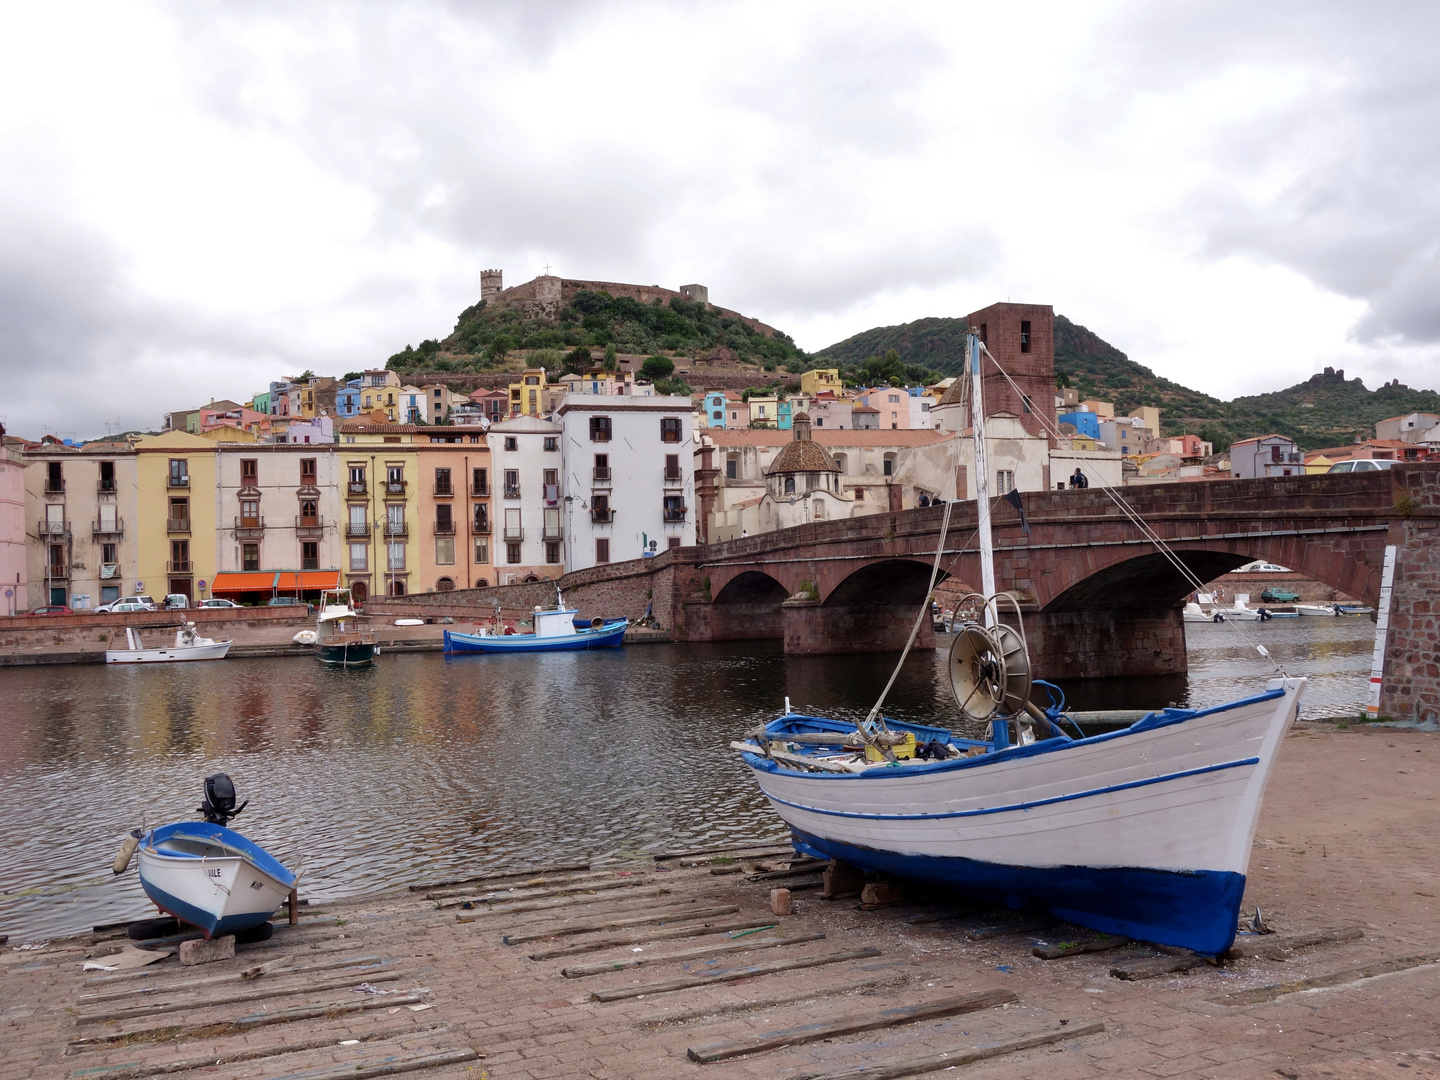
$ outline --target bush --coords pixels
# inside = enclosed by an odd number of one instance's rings
[[[666,357],[659,355],[652,355],[645,360],[640,369],[641,376],[651,381],[669,378],[673,374],[675,367],[673,361]]]

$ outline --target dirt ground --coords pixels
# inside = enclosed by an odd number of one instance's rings
[[[1258,905],[1275,934],[1241,936],[1238,957],[1219,963],[1128,942],[1062,959],[1040,960],[1032,950],[1100,937],[1042,916],[970,907],[912,890],[897,904],[863,911],[857,897],[822,899],[815,871],[774,848],[535,872],[530,876],[400,892],[312,909],[264,943],[242,946],[234,960],[183,968],[173,955],[136,972],[81,972],[122,946],[115,932],[0,953],[0,1074],[6,1077],[366,1077],[407,1071],[454,1078],[800,1077],[956,1075],[983,1077],[1440,1077],[1440,805],[1440,740],[1421,732],[1303,724],[1287,739],[1264,804],[1245,901],[1247,915]],[[771,915],[769,889],[792,885],[794,914]]]

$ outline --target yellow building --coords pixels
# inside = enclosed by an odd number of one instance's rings
[[[336,451],[343,474],[345,552],[342,579],[358,601],[372,595],[402,595],[422,590],[420,545],[429,539],[420,519],[420,477],[415,426],[351,421],[341,425]]]
[[[1158,438],[1160,434],[1160,420],[1161,412],[1160,408],[1147,406],[1135,409],[1128,415],[1133,419],[1137,418],[1141,420],[1152,438]]]
[[[1307,475],[1326,473],[1335,462],[1323,454],[1320,454],[1306,459],[1304,468]]]
[[[1113,402],[1101,401],[1097,399],[1088,399],[1081,402],[1079,408],[1095,413],[1099,420],[1114,420],[1114,407]]]
[[[510,411],[512,415],[519,414],[539,417],[544,415],[546,400],[547,374],[544,368],[527,368],[522,372],[520,381],[509,385],[510,403]]]
[[[198,437],[212,444],[221,442],[234,443],[258,443],[264,441],[251,431],[226,425],[222,425],[196,433]]]
[[[214,442],[185,432],[172,431],[153,437],[143,438],[136,442],[138,511],[137,520],[138,574],[134,591],[161,601],[166,594],[182,594],[194,600],[204,598],[216,568],[216,450]]]
[[[821,391],[828,390],[837,394],[842,392],[843,388],[838,369],[812,369],[801,374],[800,383],[800,391],[803,396],[812,397]]]
[[[764,427],[773,428],[777,427],[779,415],[779,404],[778,395],[753,395],[748,399],[749,423],[751,427]]]

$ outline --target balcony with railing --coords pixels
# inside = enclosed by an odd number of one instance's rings
[[[167,573],[171,574],[186,575],[193,573],[192,567],[193,565],[190,560],[167,561]]]
[[[664,470],[664,486],[674,486],[683,484],[684,477],[682,469],[677,466],[673,468],[667,466]]]
[[[663,509],[663,520],[668,523],[677,522],[685,522],[688,507],[682,506],[668,506]]]
[[[612,470],[608,467],[597,467],[593,469],[593,484],[597,487],[608,487],[612,486]]]
[[[68,580],[69,576],[69,567],[64,564],[53,564],[47,565],[47,579],[52,581],[59,580]]]
[[[261,516],[239,516],[234,518],[234,529],[237,539],[259,539],[263,538],[265,527],[265,519]]]
[[[454,520],[437,520],[434,522],[433,529],[434,534],[438,536],[453,536],[456,530]]]
[[[404,521],[390,521],[386,520],[384,527],[384,535],[388,538],[402,538],[408,536],[408,523]]]
[[[432,496],[440,498],[449,498],[453,497],[455,493],[452,485],[449,481],[443,482],[436,481]]]
[[[117,518],[110,521],[99,519],[92,522],[92,537],[98,538],[103,537],[123,537],[124,532],[123,519]]]
[[[598,508],[592,507],[590,511],[591,519],[593,523],[612,523],[614,511],[609,508]]]
[[[48,496],[53,495],[63,495],[65,491],[65,481],[61,478],[55,478],[47,476],[44,482],[44,494]]]
[[[97,484],[97,495],[102,497],[116,495],[118,490],[115,480],[100,480]]]
[[[69,520],[41,520],[38,525],[37,534],[42,537],[64,537],[69,536],[71,531]]]
[[[472,497],[488,497],[490,493],[488,482],[482,483],[472,483],[470,493]]]
[[[190,479],[188,473],[184,474],[178,474],[172,473],[168,475],[167,483],[169,488],[188,488],[190,485]]]
[[[521,490],[518,484],[512,485],[507,484],[504,489],[504,497],[508,499],[517,499],[521,497]]]
[[[297,537],[303,539],[319,539],[323,538],[324,529],[323,518],[319,516],[302,516],[295,517],[295,528]]]
[[[368,483],[363,480],[358,481],[349,481],[346,488],[347,496],[352,497],[363,497],[368,496]]]
[[[561,539],[563,530],[559,522],[547,522],[543,528],[543,539],[547,541],[557,541]]]
[[[178,518],[172,517],[167,519],[167,532],[189,534],[191,531],[191,519],[187,517],[183,518]]]
[[[472,519],[472,535],[485,536],[491,534],[491,526],[489,517]]]
[[[346,537],[350,539],[368,539],[370,532],[370,527],[368,522],[360,521],[362,522],[351,521],[346,524]]]
[[[385,499],[401,498],[405,497],[407,489],[407,482],[403,480],[387,480],[385,486]]]
[[[523,526],[507,524],[504,529],[504,539],[507,541],[521,541],[524,537],[524,531]]]

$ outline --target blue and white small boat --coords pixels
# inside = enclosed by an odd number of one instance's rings
[[[577,609],[566,608],[563,603],[556,609],[534,611],[534,632],[527,634],[506,634],[486,631],[472,634],[446,630],[444,634],[444,652],[462,653],[523,652],[597,649],[622,646],[629,623],[625,618],[594,619],[588,627],[580,629]]]
[[[208,820],[174,823],[152,829],[140,835],[138,847],[140,881],[147,896],[162,912],[200,929],[206,938],[249,931],[267,922],[296,886],[298,877],[257,844],[225,826],[225,822],[245,807],[234,808],[234,789],[228,776],[219,773],[206,779],[206,799],[201,808]],[[128,862],[128,853],[122,849],[122,858]],[[117,861],[117,874],[125,868]]]

